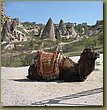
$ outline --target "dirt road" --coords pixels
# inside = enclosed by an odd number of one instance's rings
[[[95,69],[85,82],[65,82],[61,81],[45,82],[31,81],[26,78],[27,72],[28,67],[11,68],[7,67],[1,67],[1,105],[4,106],[97,106],[95,105],[102,106],[103,104],[103,55],[100,55],[100,58],[96,60],[96,64]],[[78,61],[79,57],[71,57],[74,61]]]

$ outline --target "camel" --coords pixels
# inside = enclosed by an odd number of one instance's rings
[[[74,62],[73,60],[68,57],[62,57],[61,61],[58,67],[59,68],[59,72],[57,77],[54,79],[64,80],[66,82],[81,82],[85,81],[90,74],[94,71],[95,67],[95,60],[100,57],[100,56],[98,52],[94,52],[93,49],[89,48],[85,48],[82,53],[81,52],[80,59],[79,58],[78,63]],[[35,67],[35,63],[31,65],[30,66],[28,70],[28,73],[27,77],[28,79],[40,81],[44,79],[42,76],[38,74],[37,69],[37,64]],[[37,60],[38,56],[38,54],[36,57]]]

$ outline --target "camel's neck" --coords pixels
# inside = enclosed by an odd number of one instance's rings
[[[79,74],[80,74],[85,78],[94,70],[95,66],[95,59],[85,60],[87,59],[83,60],[85,59],[80,59],[78,63],[79,63]]]

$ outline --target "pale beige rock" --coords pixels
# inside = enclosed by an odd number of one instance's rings
[[[45,27],[41,36],[41,39],[47,39],[45,38],[55,39],[55,34],[54,25],[52,19],[53,18],[49,18],[49,19]]]

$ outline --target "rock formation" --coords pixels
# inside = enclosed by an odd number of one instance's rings
[[[1,40],[2,41],[9,41],[9,30],[10,32],[9,25],[9,21],[7,19],[3,25],[3,26],[1,33],[1,37],[2,35]]]
[[[68,36],[68,38],[71,38],[76,39],[78,34],[77,33],[74,27],[74,24],[70,25],[68,24],[66,25]]]
[[[77,35],[77,33],[74,28],[74,25],[73,27],[72,25],[71,30],[72,34],[71,32],[71,37],[75,39]]]
[[[5,15],[5,4],[4,0],[2,0],[1,3],[1,37],[2,35],[1,39],[2,43],[3,41],[7,42],[22,41],[27,41],[27,38],[32,39],[32,38],[35,39],[37,37],[41,39],[46,39],[48,38],[53,40],[62,38],[63,37],[64,37],[76,40],[76,39],[80,39],[85,37],[86,38],[97,35],[98,33],[102,33],[103,31],[103,20],[100,20],[96,21],[96,24],[92,26],[87,25],[87,23],[84,23],[76,25],[75,23],[69,23],[71,22],[66,23],[61,19],[59,23],[60,24],[53,24],[53,22],[51,18],[50,17],[46,25],[40,24],[36,24],[36,22],[28,22],[20,23],[18,18],[14,18],[14,19]]]
[[[70,38],[74,38],[74,40],[77,36],[77,33],[74,28],[74,25],[69,23],[65,24],[63,20],[60,20],[59,25],[60,26],[56,27],[55,32],[55,36],[58,40],[59,39],[62,37]]]
[[[16,19],[11,19],[13,18],[6,17],[6,21],[4,22],[3,27],[1,31],[1,37],[2,35],[1,39],[2,43],[3,41],[8,42],[21,41],[26,41],[27,39],[24,34],[24,33],[21,32],[17,30],[17,27],[19,23],[18,23]]]
[[[44,39],[49,38],[54,40],[55,38],[55,33],[54,26],[53,22],[51,18],[50,17],[45,27],[41,36],[41,39]]]
[[[61,19],[59,23],[59,25],[55,30],[55,35],[56,39],[60,39],[60,37],[62,37],[66,35],[67,33],[66,25],[65,24],[63,20]]]
[[[4,41],[10,43],[14,42],[15,41],[26,41],[27,39],[27,38],[24,33],[21,32],[17,30],[17,28],[19,24],[19,19],[18,18],[14,18],[14,19],[5,15],[5,4],[4,0],[2,0],[1,3],[1,41],[4,42]]]
[[[59,32],[60,30],[62,35],[66,35],[66,30],[67,32],[66,27],[66,26],[63,20],[61,18],[59,25],[58,30],[59,28]]]
[[[4,0],[1,0],[1,26],[2,28],[4,21],[5,23],[5,4]]]

